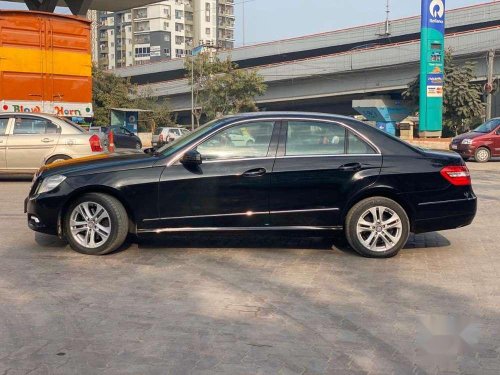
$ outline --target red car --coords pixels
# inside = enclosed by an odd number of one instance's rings
[[[496,118],[489,121],[470,132],[458,136],[452,139],[450,146],[450,149],[460,154],[465,161],[472,158],[481,163],[488,162],[493,157],[500,157],[500,118]]]

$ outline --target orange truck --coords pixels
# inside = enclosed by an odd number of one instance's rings
[[[47,113],[65,117],[93,117],[92,97],[91,22],[83,18],[39,12],[1,10],[0,15],[0,112]]]

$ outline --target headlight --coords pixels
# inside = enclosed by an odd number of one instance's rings
[[[463,145],[471,145],[473,142],[473,140],[471,139],[464,139],[462,142]]]
[[[54,175],[43,180],[38,189],[37,188],[37,193],[40,194],[48,192],[53,190],[61,184],[66,178],[65,176],[61,175]]]

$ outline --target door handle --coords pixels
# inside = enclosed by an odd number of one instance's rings
[[[339,167],[339,170],[346,171],[352,171],[356,172],[361,170],[362,168],[362,164],[360,163],[348,163],[350,164],[346,164]]]
[[[53,140],[55,139],[45,138],[41,140],[43,141],[41,142],[48,143],[55,141]]]
[[[244,174],[243,172],[243,177],[259,177],[265,175],[267,172],[268,171],[264,168],[256,168],[258,169],[253,169],[245,172]]]

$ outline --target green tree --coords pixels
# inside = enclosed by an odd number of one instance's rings
[[[110,121],[110,113],[112,108],[130,108],[141,109],[150,111],[143,114],[139,125],[142,130],[152,131],[157,126],[166,126],[173,125],[175,121],[166,102],[160,102],[149,89],[139,90],[137,86],[131,83],[130,80],[120,77],[110,72],[97,67],[93,67],[93,93],[94,121],[96,125],[103,126],[109,125]]]
[[[444,136],[455,135],[471,127],[479,122],[483,113],[484,105],[482,102],[482,91],[480,85],[471,82],[475,79],[474,68],[475,66],[473,62],[467,62],[462,66],[455,64],[451,49],[445,53],[445,77],[443,101],[443,114]],[[404,99],[414,104],[418,111],[420,88],[420,74],[415,80],[411,82],[406,90],[402,94]]]
[[[233,63],[229,57],[223,61],[217,56],[212,56],[210,53],[206,52],[187,60],[185,64],[186,74],[194,93],[194,116],[198,127],[203,116],[209,120],[226,115],[240,112],[257,111],[258,109],[255,102],[255,98],[264,94],[267,88],[262,77],[254,70],[243,70],[238,68],[237,64]]]

